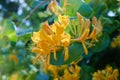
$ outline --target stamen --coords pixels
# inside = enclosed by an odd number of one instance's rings
[[[94,16],[92,19],[92,24],[95,25],[96,25],[97,21],[96,17]]]
[[[56,55],[56,49],[54,49],[54,59],[57,60]]]
[[[74,22],[73,20],[72,23],[73,24],[74,24],[73,26],[75,36],[77,34],[76,31],[76,26]]]
[[[68,60],[69,56],[68,52],[68,48],[66,48],[68,47],[64,48],[64,61]]]
[[[79,40],[77,41],[82,42],[86,39],[87,39],[87,38],[89,34],[89,29],[86,29],[80,38],[77,39]]]
[[[69,26],[70,32],[74,35],[76,35],[71,26]]]
[[[95,26],[92,32],[89,36],[88,39],[93,39],[91,38],[95,37],[97,31]]]

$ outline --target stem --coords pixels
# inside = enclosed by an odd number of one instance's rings
[[[75,29],[77,29],[76,25],[74,21],[72,21],[73,27],[73,31],[76,36],[77,34],[77,30]]]
[[[73,35],[76,35],[71,26],[73,25],[69,26],[68,26],[70,30]]]

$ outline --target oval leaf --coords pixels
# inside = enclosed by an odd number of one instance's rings
[[[79,8],[82,3],[82,0],[67,0],[67,1],[70,5],[71,6],[67,6],[66,9],[66,14],[70,16],[75,16],[77,11],[78,11]],[[63,1],[65,0],[60,0],[62,5],[63,5]]]
[[[87,17],[91,17],[93,13],[93,9],[87,4],[86,3],[82,3],[82,4],[79,9],[78,12],[83,16]]]
[[[51,59],[50,60],[51,62],[50,63],[54,65],[60,65],[69,64],[78,60],[82,57],[82,55],[84,52],[84,50],[81,43],[75,42],[77,43],[72,43],[69,47],[69,57],[67,61],[64,61],[64,55],[63,50],[62,50],[58,52],[57,53],[57,60],[54,60],[53,56],[55,55],[51,54]]]
[[[99,52],[103,50],[109,46],[110,40],[110,39],[107,33],[102,33],[104,34],[100,37],[99,37],[98,41],[99,40],[95,45],[96,46],[91,47],[90,50],[92,50],[94,52]]]

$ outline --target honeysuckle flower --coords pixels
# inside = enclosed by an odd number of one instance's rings
[[[116,47],[120,47],[120,34],[115,38],[113,38],[113,41],[111,43],[111,47],[115,48]]]
[[[65,55],[64,59],[65,61],[69,58],[69,54],[68,47],[70,43],[70,40],[71,38],[69,34],[65,34],[67,35],[64,35],[62,41],[61,39],[61,43],[64,48],[64,55],[65,53],[64,57]]]
[[[64,28],[66,28],[70,22],[69,17],[68,16],[64,16],[60,15],[59,14],[58,19],[61,24],[63,24]]]
[[[92,31],[90,31],[90,27],[91,27],[89,19],[85,19],[79,14],[81,13],[77,13],[77,21],[75,20],[73,20],[73,23],[71,23],[70,22],[69,16],[63,14],[66,12],[66,6],[68,6],[67,0],[64,0],[64,3],[62,7],[61,7],[57,4],[56,0],[53,0],[48,6],[49,11],[57,15],[58,21],[53,21],[55,22],[51,25],[49,25],[47,21],[43,24],[41,28],[38,32],[34,32],[33,35],[33,37],[31,38],[34,43],[34,47],[32,48],[32,52],[38,53],[37,54],[37,55],[34,59],[33,63],[35,64],[36,63],[38,59],[40,59],[41,65],[40,65],[44,72],[48,72],[49,71],[52,73],[54,80],[79,80],[80,76],[80,72],[81,68],[75,63],[77,63],[81,60],[83,59],[81,57],[79,60],[71,62],[73,65],[68,66],[66,65],[62,67],[56,66],[51,65],[50,62],[50,55],[53,54],[54,56],[54,60],[57,60],[57,51],[61,49],[62,50],[61,48],[63,48],[64,56],[64,61],[68,60],[69,56],[69,50],[68,48],[70,44],[72,41],[79,42],[82,44],[85,54],[88,54],[88,45],[92,45],[92,42],[93,41],[97,42],[98,41],[97,39],[102,31],[102,27],[100,21],[93,17],[92,22],[92,27],[93,27]],[[70,33],[66,33],[65,30],[68,26],[71,27],[71,31],[74,35],[75,36],[70,35]],[[117,70],[114,70],[111,77],[112,77],[117,75]],[[58,73],[62,70],[63,71],[63,75],[61,77]],[[102,72],[98,71],[99,74]],[[107,72],[103,71],[101,71],[105,73]],[[111,72],[109,70],[110,74],[111,76]],[[88,41],[90,41],[91,41],[90,44]],[[88,44],[86,44],[87,42],[88,42]],[[71,24],[71,26],[69,25]],[[95,74],[96,76],[96,73]]]
[[[64,69],[64,74],[61,78],[60,76],[60,80],[74,80],[72,79],[76,80],[79,80],[80,76],[80,74],[79,76],[81,68],[76,64],[72,64],[74,65],[74,67],[71,65],[68,69]]]
[[[59,7],[56,1],[56,0],[52,1],[51,1],[48,6],[48,8],[51,12],[56,14],[57,16],[62,9],[60,8],[62,7]]]
[[[98,71],[93,73],[93,77],[92,80],[118,80],[118,78],[119,74],[118,69],[114,69],[110,66],[107,66],[106,69],[102,70],[98,70]]]
[[[74,80],[72,79],[77,80],[79,80],[80,76],[80,74],[79,76],[81,68],[76,64],[73,64],[69,66],[65,65],[59,66],[49,65],[48,70],[49,71],[50,71],[54,79],[52,80]],[[60,76],[59,73],[61,71],[63,71],[63,76]]]
[[[92,24],[94,28],[93,31],[93,33],[97,33],[92,35],[94,36],[91,35],[91,39],[92,38],[97,42],[98,41],[97,38],[98,37],[102,35],[102,31],[103,29],[101,25],[101,22],[100,21],[95,18],[97,17],[93,17],[92,20]],[[91,32],[91,34],[92,34],[92,33]]]
[[[40,37],[38,36],[40,36],[39,32],[33,32],[33,36],[35,36],[31,38],[34,43],[38,43],[40,41]]]
[[[9,55],[9,60],[16,62],[14,63],[17,64],[18,63],[18,59],[16,55]]]
[[[71,39],[71,41],[74,41],[81,42],[85,52],[85,54],[88,54],[88,51],[86,46],[85,43],[88,39],[91,39],[97,42],[98,40],[97,41],[97,37],[102,31],[102,29],[100,21],[98,21],[94,16],[93,19],[92,23],[93,25],[93,29],[91,33],[90,32],[90,20],[89,19],[85,20],[84,20],[80,14],[81,13],[77,13],[77,16],[80,24],[80,28],[78,25],[79,29],[78,27],[78,37],[75,39]],[[76,31],[75,32],[76,34]]]
[[[41,57],[43,62],[44,60],[46,64],[44,65],[48,65],[49,64],[50,56],[51,53],[54,53],[54,59],[57,60],[56,55],[56,51],[60,49],[59,48],[63,47],[64,49],[64,60],[67,60],[69,56],[68,47],[70,43],[71,36],[65,32],[66,27],[69,25],[69,20],[68,16],[62,15],[64,16],[60,15],[58,17],[58,22],[55,22],[51,25],[48,24],[48,22],[46,22],[43,24],[41,29],[39,30],[41,31],[35,32],[34,31],[33,35],[32,39],[35,44],[35,45],[32,50],[32,51],[38,53],[38,57],[36,59],[35,57],[35,62],[37,59],[41,59]]]
[[[88,54],[88,51],[84,43],[85,41],[86,40],[87,40],[89,35],[90,29],[90,20],[88,18],[85,22],[82,17],[79,13],[77,13],[78,19],[81,25],[80,32],[79,30],[79,35],[77,39],[72,39],[72,41],[74,41],[81,42],[83,46],[85,53],[86,54]]]
[[[48,72],[49,70],[54,77],[55,78],[59,77],[58,76],[59,68],[61,67],[50,65],[48,67]]]
[[[62,14],[64,14],[66,11],[66,6],[69,6],[71,4],[67,3],[67,0],[64,0],[64,2],[63,7],[61,7],[58,5],[56,0],[53,0],[53,2],[52,0],[48,6],[48,9],[53,13],[57,15]]]

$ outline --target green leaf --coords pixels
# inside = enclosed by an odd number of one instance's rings
[[[48,10],[47,10],[43,12],[38,12],[38,16],[41,18],[46,18],[52,15],[52,13]]]
[[[101,37],[98,38],[98,42],[94,45],[96,46],[91,47],[90,50],[92,50],[94,52],[99,52],[103,50],[108,47],[110,42],[110,38],[108,34],[107,33],[103,33]]]
[[[46,6],[49,4],[49,0],[35,0],[37,1],[33,1],[33,3],[31,3],[32,8],[36,8],[34,7],[39,6],[38,9],[41,10],[45,10]]]
[[[94,16],[98,17],[105,14],[108,9],[107,10],[107,6],[103,1],[99,0],[98,1],[94,1],[89,4],[92,8],[94,11]]]
[[[18,37],[24,42],[26,42],[26,41],[31,39],[32,34],[30,33],[26,33],[28,34],[25,34],[21,36]]]
[[[27,75],[26,80],[36,80],[36,73],[30,70],[28,76]]]
[[[5,19],[3,26],[4,26],[4,30],[2,34],[2,35],[7,36],[10,40],[11,41],[17,41],[17,36],[15,30],[14,25],[12,21],[7,19],[6,21]]]
[[[63,50],[57,52],[57,60],[54,60],[53,55],[52,53],[51,55],[51,59],[50,60],[51,62],[50,63],[54,65],[58,65],[69,64],[76,61],[80,58],[81,58],[83,53],[84,53],[84,50],[81,43],[75,42],[77,43],[72,43],[69,47],[69,57],[67,61],[64,61],[64,55]]]
[[[107,24],[112,24],[112,20],[109,18],[102,16],[100,17],[100,21],[101,21],[103,26]]]
[[[84,0],[86,3],[90,3],[92,0]]]
[[[80,0],[67,0],[67,1],[70,5],[71,6],[67,6],[66,9],[66,14],[70,16],[75,16],[77,11],[78,11],[79,8],[82,3],[82,1]],[[64,3],[62,1],[64,0],[60,0],[62,2],[60,3]]]
[[[87,17],[91,17],[93,14],[93,9],[87,4],[83,2],[78,11],[81,15]]]
[[[94,70],[92,67],[84,64],[82,64],[82,68],[80,72],[80,80],[92,80],[92,73]]]
[[[103,17],[100,17],[100,19],[104,28],[102,29],[109,34],[112,34],[116,29],[120,28],[119,24],[120,26],[120,22],[116,20],[112,20],[109,18],[105,17],[101,16]]]
[[[0,37],[0,47],[2,47],[2,48],[6,46],[8,43],[9,42],[8,37],[4,36],[3,35],[1,39]]]
[[[107,33],[111,34],[116,30],[119,28],[120,28],[119,24],[120,26],[120,23],[116,20],[112,21],[112,24],[106,24],[104,27],[104,31],[109,32]]]

